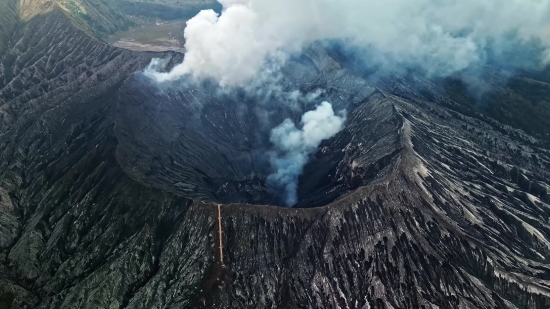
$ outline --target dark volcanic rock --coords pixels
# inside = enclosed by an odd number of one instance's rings
[[[37,17],[19,28],[0,66],[0,306],[15,308],[548,308],[550,304],[550,210],[549,206],[550,154],[537,139],[490,119],[474,119],[447,108],[454,100],[428,81],[417,78],[379,80],[375,85],[342,59],[316,46],[284,67],[286,82],[305,92],[321,88],[337,110],[348,110],[346,129],[322,145],[300,179],[299,208],[291,209],[258,205],[276,201],[263,184],[270,168],[263,159],[270,127],[264,127],[254,108],[255,98],[213,95],[208,86],[157,88],[136,71],[144,67],[153,55],[180,60],[180,54],[139,54],[110,47],[76,30],[60,11]],[[270,118],[274,124],[286,117],[298,119],[301,112],[280,106]],[[222,223],[222,262],[219,247],[218,223]]]

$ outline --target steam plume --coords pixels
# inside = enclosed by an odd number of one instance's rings
[[[209,79],[216,81],[223,90],[237,87],[269,97],[278,96],[291,103],[301,94],[278,95],[283,91],[277,84],[281,67],[291,55],[316,42],[338,41],[345,42],[346,46],[368,50],[369,59],[363,59],[378,68],[393,71],[397,67],[418,68],[430,76],[445,76],[483,64],[490,55],[508,54],[516,49],[516,45],[535,45],[539,51],[535,56],[537,64],[546,65],[550,60],[550,0],[294,0],[218,0],[223,6],[222,14],[218,14],[211,10],[202,11],[188,22],[185,30],[186,50],[184,61],[169,72],[159,73],[158,69],[163,63],[153,62],[145,73],[160,83],[186,76],[196,80]],[[329,102],[323,102],[317,109],[303,114],[300,130],[289,118],[271,131],[271,141],[275,147],[271,160],[274,171],[268,178],[268,184],[283,192],[286,205],[290,206],[296,203],[298,177],[306,163],[322,141],[332,137],[343,129],[345,115],[335,115]]]
[[[331,138],[343,129],[345,118],[345,111],[337,115],[335,115],[331,104],[325,101],[318,106],[315,110],[307,112],[303,115],[301,120],[302,128],[298,129],[292,121],[288,119],[272,130],[270,139],[276,149],[271,158],[271,163],[274,171],[268,178],[268,184],[282,192],[286,206],[293,206],[297,201],[297,196],[298,178],[302,171],[310,156],[315,153],[318,147],[322,141]]]
[[[429,74],[445,75],[482,63],[485,59],[485,50],[489,41],[499,41],[499,48],[514,48],[507,38],[511,37],[520,43],[537,42],[543,49],[538,59],[542,63],[550,62],[550,0],[387,0],[217,0],[224,6],[221,16],[211,10],[203,11],[188,22],[185,32],[187,54],[184,61],[168,73],[158,73],[153,76],[159,81],[175,80],[183,75],[190,75],[196,78],[213,78],[223,86],[233,86],[247,84],[261,70],[266,61],[283,63],[288,55],[315,41],[330,39],[344,39],[355,46],[367,46],[377,51],[379,56],[368,61],[378,61],[394,65],[413,65],[421,67]]]

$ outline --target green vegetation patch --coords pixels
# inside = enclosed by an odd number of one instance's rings
[[[132,25],[132,22],[123,14],[118,11],[116,5],[116,1],[104,0],[58,0],[58,2],[69,14],[76,22],[89,30],[98,37],[103,38],[117,31],[126,30]]]
[[[149,2],[141,2],[121,0],[116,2],[118,10],[123,13],[129,15],[135,15],[143,17],[164,20],[180,20],[189,19],[193,17],[203,9],[214,9],[221,12],[221,6],[218,2],[203,4],[192,4],[178,5],[178,2],[170,4],[164,4]]]

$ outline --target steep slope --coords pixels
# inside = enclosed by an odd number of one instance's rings
[[[19,12],[22,20],[27,21],[41,14],[45,14],[54,9],[59,9],[64,11],[65,15],[70,18],[74,25],[85,31],[88,35],[103,38],[117,31],[125,30],[132,25],[132,21],[124,13],[117,9],[117,5],[118,1],[102,0],[18,0]]]
[[[0,3],[0,12],[2,19],[0,23],[0,53],[5,46],[16,27],[20,22],[26,22],[39,15],[47,13],[55,9],[61,9],[72,20],[73,24],[91,36],[103,39],[116,32],[126,30],[131,26],[135,25],[136,20],[141,22],[158,19],[163,20],[184,20],[190,18],[203,9],[215,8],[219,10],[219,3],[208,0],[203,1],[185,0],[170,4],[164,3],[153,3],[138,1],[87,0],[7,0]]]
[[[76,251],[68,243],[42,242],[45,238],[38,235],[34,229],[43,227],[48,235],[59,233],[71,216],[68,210],[77,205],[69,198],[73,193],[80,199],[91,199],[91,191],[97,181],[104,180],[103,186],[109,188],[112,182],[121,191],[132,183],[117,166],[112,150],[117,141],[112,134],[112,110],[108,98],[126,76],[146,65],[153,54],[138,54],[113,48],[90,37],[75,27],[62,11],[54,9],[48,13],[37,15],[18,29],[7,52],[0,65],[0,103],[1,175],[0,240],[1,274],[0,295],[17,295],[16,308],[20,302],[29,305],[36,304],[44,295],[35,292],[37,287],[43,287],[47,280],[38,278],[52,276],[50,269],[58,269],[63,262]],[[43,253],[47,247],[67,246],[67,253],[43,259]],[[118,193],[114,195],[132,205],[141,187],[124,197]],[[79,168],[95,173],[96,181],[86,177],[78,179]],[[50,215],[59,216],[54,220],[60,225],[42,220]],[[121,203],[115,202],[113,211],[129,212],[120,207]],[[112,215],[113,224],[120,224],[120,216]],[[136,228],[142,229],[143,225],[137,224],[127,231]],[[75,230],[75,240],[80,238]],[[97,221],[104,214],[98,213]],[[89,225],[80,227],[89,230]],[[65,203],[68,208],[60,207]]]
[[[321,208],[288,210],[259,206],[237,205],[221,206],[225,268],[211,270],[197,292],[189,291],[194,285],[186,280],[186,273],[196,267],[188,264],[172,266],[173,253],[167,248],[157,275],[139,291],[130,303],[131,308],[193,308],[198,306],[228,308],[403,308],[437,307],[444,308],[544,308],[550,305],[548,290],[548,209],[549,152],[541,147],[541,142],[514,129],[491,121],[487,123],[441,107],[454,99],[437,92],[438,87],[425,80],[388,79],[369,86],[356,75],[326,59],[326,54],[320,59],[310,55],[320,75],[299,65],[302,77],[291,84],[307,87],[314,83],[331,89],[330,99],[338,106],[343,103],[350,111],[347,128],[332,140],[321,145],[322,151],[308,167],[301,181],[301,198],[307,200],[309,190],[317,190],[310,196],[339,195],[335,202]],[[194,173],[179,172],[180,162],[186,162],[181,168],[194,165],[188,156],[177,159],[179,153],[190,153],[200,159],[209,156],[200,140],[223,140],[239,145],[240,135],[221,137],[222,132],[236,132],[247,135],[246,130],[228,131],[218,125],[231,126],[233,115],[196,89],[152,91],[143,85],[141,79],[129,79],[123,90],[135,83],[134,91],[124,90],[123,101],[132,104],[119,111],[119,118],[140,107],[129,121],[118,121],[120,162],[133,177],[177,193],[202,199],[213,198],[200,194],[212,189],[209,185],[190,177],[206,174],[197,169]],[[207,160],[209,169],[246,171],[247,162],[230,158],[226,161]],[[203,116],[201,123],[175,127],[175,123],[190,123],[194,120],[179,119],[178,115],[190,116],[191,110]],[[176,179],[194,190],[170,185],[167,179]],[[215,247],[217,237],[213,234],[210,255],[220,257]],[[424,95],[414,92],[418,83],[424,83]],[[169,129],[179,132],[164,143]],[[210,137],[192,139],[196,130]],[[221,146],[216,149],[226,156],[233,154]],[[147,132],[131,128],[140,124],[148,128]],[[206,208],[207,216],[215,217],[215,210]],[[211,105],[218,106],[220,113],[216,116]],[[230,198],[246,198],[236,192]],[[246,123],[254,123],[245,112]],[[167,102],[159,107],[152,107],[157,102]],[[216,124],[217,132],[207,128]]]
[[[471,118],[447,107],[459,104],[461,97],[442,90],[438,85],[418,77],[377,79],[375,83],[339,54],[314,46],[284,67],[285,83],[306,92],[322,87],[335,109],[348,109],[347,128],[323,144],[300,178],[299,206],[296,210],[263,205],[274,201],[263,184],[269,170],[260,154],[266,150],[269,127],[263,128],[254,107],[258,98],[242,96],[219,96],[210,85],[157,88],[138,72],[154,55],[178,63],[183,55],[136,53],[109,47],[78,29],[64,11],[55,7],[19,25],[0,64],[0,304],[9,308],[546,308],[550,307],[550,205],[550,151],[537,139],[487,117]],[[275,123],[287,116],[297,120],[301,112],[277,106],[271,120]]]
[[[546,142],[546,145],[550,145],[550,104],[548,100],[550,89],[549,81],[544,81],[545,77],[550,75],[546,72],[535,72],[543,80],[535,79],[532,72],[514,75],[510,75],[503,72],[494,72],[490,70],[482,84],[487,89],[478,96],[473,96],[464,83],[459,80],[452,79],[443,83],[442,88],[452,96],[456,98],[456,105],[449,107],[473,116],[484,115],[493,118],[500,122],[520,129]]]
[[[18,23],[17,0],[7,0],[0,3],[0,12],[2,12],[2,17],[0,20],[0,55],[2,55],[5,50],[10,42],[12,36]]]

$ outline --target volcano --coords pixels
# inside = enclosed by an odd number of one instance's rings
[[[433,81],[414,73],[373,78],[371,70],[359,68],[350,57],[336,49],[314,44],[284,65],[282,87],[308,93],[320,90],[336,111],[347,110],[346,126],[340,133],[322,143],[299,178],[298,203],[292,208],[280,207],[280,198],[265,183],[272,170],[265,154],[270,150],[269,131],[287,117],[297,122],[304,111],[313,109],[315,103],[302,102],[297,106],[269,103],[273,98],[242,92],[221,93],[213,83],[189,84],[182,81],[158,86],[142,73],[153,57],[164,59],[169,67],[181,62],[184,55],[177,53],[141,53],[110,47],[74,25],[63,9],[55,8],[20,24],[14,31],[0,65],[0,308],[542,308],[550,308],[550,150],[547,137],[506,110],[491,115],[471,97],[459,77]],[[549,88],[546,72],[513,73],[488,66],[481,79],[497,91],[490,96],[493,101],[510,102],[518,99],[542,105]]]

